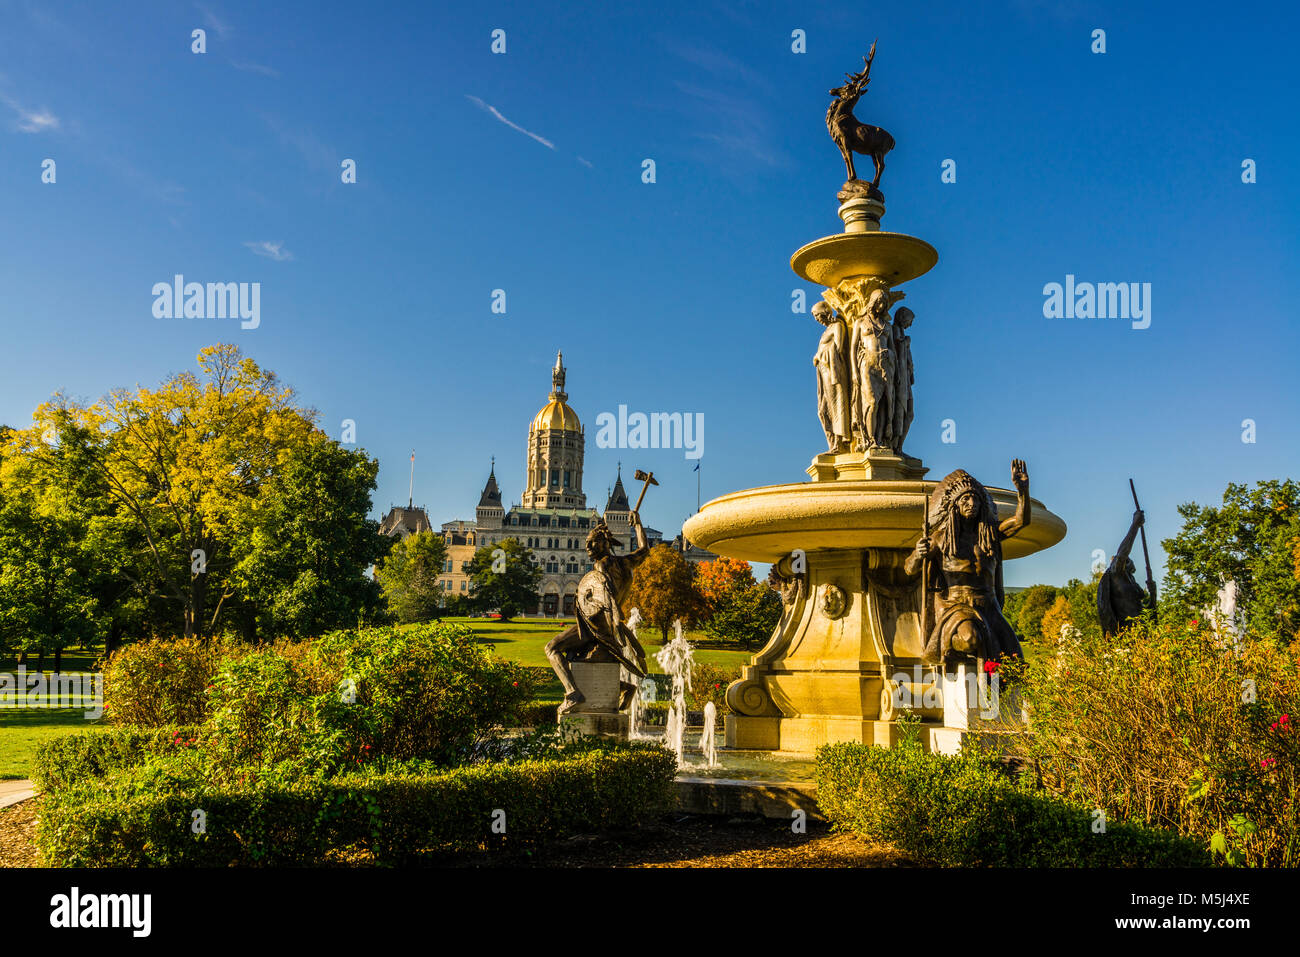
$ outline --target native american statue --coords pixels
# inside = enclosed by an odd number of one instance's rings
[[[558,634],[546,645],[545,652],[566,693],[559,714],[569,713],[586,700],[574,684],[570,661],[617,662],[631,672],[634,681],[620,681],[621,694],[618,710],[627,709],[638,689],[637,681],[646,676],[648,669],[644,650],[622,617],[621,606],[631,588],[635,567],[643,561],[650,551],[638,511],[633,510],[629,513],[636,540],[636,549],[624,557],[612,554],[617,541],[602,518],[587,536],[586,550],[594,566],[579,582],[576,606],[577,622]]]
[[[999,524],[996,507],[986,488],[963,469],[952,472],[934,489],[927,506],[926,531],[904,563],[904,571],[910,578],[921,576],[925,589],[923,617],[926,627],[924,657],[927,662],[945,664],[952,660],[996,660],[1004,656],[1021,657],[1020,640],[1001,612],[1004,599],[1001,541],[1013,536],[1030,523],[1029,479],[1024,461],[1014,460],[1010,469],[1018,498],[1016,513]]]
[[[869,55],[864,58],[864,69],[857,74],[845,74],[846,84],[828,91],[834,97],[826,116],[826,124],[831,137],[839,149],[845,162],[849,180],[845,185],[846,191],[855,187],[859,192],[878,191],[881,176],[885,167],[885,155],[896,145],[892,136],[882,128],[861,123],[855,118],[852,111],[869,84],[869,76],[876,46],[873,42]],[[875,171],[873,180],[869,185],[858,180],[853,159],[854,151],[871,157]]]
[[[818,412],[830,453],[848,452],[852,443],[852,417],[850,407],[852,392],[852,378],[849,370],[847,350],[848,333],[845,322],[827,302],[818,302],[812,308],[812,314],[825,328],[813,360],[817,378]]]
[[[1134,513],[1130,527],[1099,583],[1097,595],[1097,604],[1100,623],[1105,635],[1112,638],[1133,619],[1140,617],[1146,608],[1154,605],[1154,582],[1151,597],[1143,592],[1135,577],[1136,566],[1129,556],[1139,531],[1144,525],[1144,512],[1138,508]]]

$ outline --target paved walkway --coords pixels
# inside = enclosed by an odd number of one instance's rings
[[[35,793],[33,781],[26,779],[20,780],[0,780],[0,808],[8,807],[33,797]]]

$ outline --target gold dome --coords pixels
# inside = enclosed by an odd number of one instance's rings
[[[581,431],[580,421],[576,413],[562,400],[557,397],[552,397],[548,404],[539,411],[532,422],[531,429],[535,431],[554,430],[563,430],[575,432]]]

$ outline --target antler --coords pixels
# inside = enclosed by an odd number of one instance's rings
[[[877,41],[873,40],[868,56],[863,57],[864,62],[864,66],[863,70],[855,74],[846,73],[845,76],[849,86],[860,92],[864,90],[869,82],[869,75],[872,63],[875,54]]]

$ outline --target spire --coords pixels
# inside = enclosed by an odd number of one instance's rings
[[[412,449],[410,460],[410,482],[408,492],[408,509],[413,508],[413,479],[414,471],[415,451]]]
[[[502,496],[495,475],[495,459],[493,455],[490,474],[481,495],[478,507],[500,507],[502,503]]]
[[[558,350],[555,365],[552,371],[552,396],[564,401],[568,398],[564,390],[565,384],[565,370],[562,359],[562,352]]]
[[[630,505],[621,478],[621,465],[620,463],[619,473],[612,491],[609,496],[605,511],[624,512],[630,511]]]

